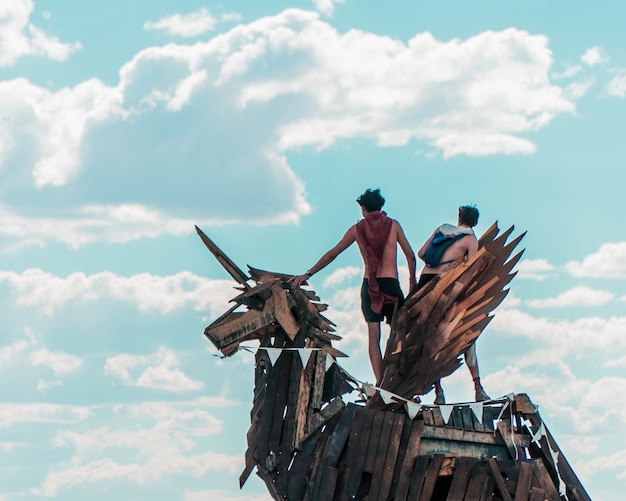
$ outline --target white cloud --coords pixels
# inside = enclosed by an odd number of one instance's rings
[[[165,31],[172,36],[195,37],[214,29],[217,21],[206,8],[202,8],[198,11],[184,15],[179,13],[163,17],[156,21],[152,21],[144,23],[144,29],[149,30],[161,30]]]
[[[517,278],[524,279],[528,279],[541,281],[553,275],[550,272],[554,271],[554,266],[545,259],[524,259],[518,263],[516,268],[518,272]]]
[[[75,371],[82,365],[82,361],[79,357],[63,352],[51,352],[44,348],[31,352],[30,357],[31,363],[35,366],[43,365],[49,367],[54,373],[57,376],[68,374]]]
[[[29,343],[24,340],[20,340],[15,342],[11,345],[0,347],[0,368],[4,368],[16,360],[28,347]]]
[[[626,278],[626,242],[621,242],[617,243],[606,243],[602,245],[598,251],[585,257],[582,262],[572,261],[566,263],[565,268],[572,275],[578,277],[609,278]]]
[[[83,421],[92,415],[92,411],[85,407],[45,403],[0,403],[0,426],[10,426],[17,423],[55,423],[74,424]]]
[[[625,367],[626,365],[626,355],[616,359],[609,360],[605,362],[604,362],[602,366],[606,368],[614,368]]]
[[[592,78],[587,79],[587,80],[579,82],[574,82],[568,85],[567,86],[564,91],[565,95],[570,99],[576,101],[583,97],[596,81]]]
[[[120,379],[125,385],[147,388],[151,388],[173,392],[196,391],[203,388],[203,382],[192,380],[177,367],[178,361],[176,356],[172,350],[166,348],[162,348],[157,352],[151,355],[140,355],[122,354],[107,358],[104,369],[106,373]]]
[[[582,70],[581,66],[577,65],[566,65],[565,69],[562,72],[552,73],[552,77],[555,79],[564,79],[571,78],[576,75]]]
[[[258,494],[250,495],[234,495],[231,493],[223,490],[212,489],[204,491],[188,492],[185,495],[185,501],[204,501],[209,500],[232,501],[271,501],[272,499],[268,494],[262,495]]]
[[[29,269],[20,274],[10,271],[0,271],[0,282],[7,281],[16,293],[18,305],[29,306],[41,306],[46,314],[50,314],[70,302],[83,301],[96,301],[104,298],[122,300],[136,304],[140,311],[158,311],[165,314],[187,307],[192,307],[197,311],[207,311],[214,315],[222,313],[223,307],[233,296],[233,281],[207,279],[186,271],[168,276],[158,276],[147,273],[142,273],[128,277],[120,276],[110,272],[105,272],[89,275],[79,272],[73,273],[64,278],[36,269]]]
[[[40,487],[31,490],[32,494],[55,496],[63,489],[83,484],[101,482],[114,479],[126,479],[138,485],[153,483],[167,476],[178,475],[202,476],[211,471],[223,471],[233,475],[242,465],[242,458],[209,451],[193,454],[200,447],[205,448],[206,442],[198,443],[199,439],[222,434],[223,422],[207,412],[211,406],[228,404],[222,399],[202,398],[183,402],[146,402],[139,404],[114,406],[114,415],[106,420],[115,426],[92,428],[85,432],[68,429],[59,431],[53,441],[53,445],[59,448],[74,447],[74,454],[70,461],[61,467],[49,471]],[[96,409],[103,417],[108,410],[101,406]]]
[[[362,273],[362,268],[351,266],[347,266],[349,267],[340,268],[334,271],[325,279],[323,283],[324,287],[331,287],[339,285],[348,280]]]
[[[560,87],[549,82],[552,59],[547,38],[515,29],[483,32],[465,40],[438,41],[429,33],[417,34],[407,42],[356,30],[340,33],[313,12],[291,9],[238,26],[207,41],[188,45],[169,44],[142,50],[120,69],[120,83],[112,87],[94,79],[53,92],[22,80],[0,82],[0,104],[9,122],[0,124],[0,181],[7,187],[0,227],[0,234],[17,246],[54,239],[76,246],[95,240],[118,241],[184,232],[190,221],[202,220],[212,213],[210,224],[273,224],[295,223],[312,209],[305,199],[304,185],[287,163],[286,152],[305,146],[324,148],[340,140],[361,137],[390,148],[421,140],[448,158],[455,155],[530,154],[537,148],[524,134],[544,127],[557,115],[574,112],[575,105]],[[143,218],[124,220],[118,214],[130,212]],[[50,227],[60,228],[56,237]],[[166,222],[160,228],[154,220]]]
[[[601,63],[608,61],[608,57],[604,56],[600,47],[595,46],[588,49],[581,57],[582,62],[589,66],[594,66]]]
[[[621,74],[612,78],[606,87],[606,90],[609,95],[616,97],[624,98],[626,95],[626,74]]]
[[[155,455],[148,464],[126,463],[120,463],[108,458],[92,461],[82,466],[71,466],[66,469],[48,472],[41,488],[32,489],[32,493],[47,496],[56,496],[60,489],[88,483],[93,483],[124,478],[141,485],[160,478],[166,475],[185,474],[197,477],[201,476],[209,471],[226,471],[230,473],[235,473],[241,464],[240,458],[218,453],[209,452],[192,456],[174,456],[170,450]]]
[[[541,340],[545,347],[554,347],[560,349],[559,356],[564,356],[571,353],[580,354],[589,349],[597,350],[618,349],[626,348],[626,338],[622,335],[626,328],[626,317],[612,317],[608,318],[596,317],[584,317],[571,321],[560,320],[556,321],[543,317],[536,317],[514,309],[498,310],[489,328],[510,335],[521,336],[534,341]]]
[[[60,61],[67,59],[70,53],[81,48],[80,43],[63,43],[57,38],[48,35],[28,21],[34,9],[33,0],[3,0],[0,4],[0,67],[12,66],[19,58],[29,55],[41,56]]]
[[[344,3],[346,0],[312,0],[317,10],[323,14],[327,16],[332,16],[335,8],[335,4]]]
[[[532,308],[559,308],[575,306],[598,306],[614,300],[614,295],[607,291],[592,289],[586,286],[577,286],[565,292],[564,292],[553,298],[529,300],[525,303]]]

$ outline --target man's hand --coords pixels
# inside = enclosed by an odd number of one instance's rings
[[[293,288],[297,288],[299,287],[310,278],[310,274],[309,273],[305,273],[305,274],[294,276],[289,279],[288,282],[292,287]]]

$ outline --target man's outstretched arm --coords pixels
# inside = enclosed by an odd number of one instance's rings
[[[304,274],[295,276],[289,279],[289,283],[291,283],[294,288],[300,287],[302,283],[310,278],[310,277],[324,268],[333,261],[340,254],[352,244],[356,241],[356,227],[352,226],[335,246],[328,251]]]

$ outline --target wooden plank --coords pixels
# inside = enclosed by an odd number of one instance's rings
[[[350,499],[355,496],[350,495],[349,491],[353,483],[356,483],[356,478],[360,479],[361,473],[362,465],[359,465],[359,449],[363,440],[364,436],[369,436],[369,430],[364,428],[364,423],[366,416],[366,409],[360,408],[355,413],[354,420],[348,441],[346,457],[346,469],[345,474],[347,478],[344,484],[340,499]],[[354,478],[355,482],[351,482]]]
[[[270,297],[265,304],[263,310],[250,310],[239,316],[216,325],[210,325],[205,330],[205,334],[213,343],[219,349],[234,342],[238,342],[253,334],[257,334],[264,328],[271,326],[276,320],[274,316],[273,300]]]
[[[444,428],[436,426],[424,426],[423,435],[424,438],[430,438],[442,440],[459,441],[474,443],[496,445],[506,445],[500,434],[495,435],[490,432],[481,432],[475,431],[459,430],[452,428]],[[518,447],[527,447],[530,443],[530,436],[516,433],[513,438]]]
[[[474,416],[469,406],[460,406],[459,408],[460,410],[463,424],[462,425],[463,429],[470,431],[474,431]]]
[[[500,492],[501,496],[504,501],[513,501],[498,467],[494,459],[490,457],[487,462],[488,467],[494,480],[497,487]]]
[[[273,298],[274,315],[277,321],[292,341],[293,342],[300,329],[300,325],[296,321],[292,313],[288,299],[286,290],[282,288],[280,284],[277,282],[272,285],[271,290]]]
[[[413,421],[407,417],[405,417],[396,459],[396,463],[393,472],[390,494],[388,499],[396,499],[396,494],[401,473],[409,443],[413,426]]]
[[[343,408],[346,406],[340,398],[336,398],[318,412],[313,415],[309,424],[310,434],[317,430],[320,426],[324,425],[327,421],[343,410]],[[308,436],[308,434],[305,438],[305,441]]]
[[[531,490],[530,494],[529,501],[545,501],[547,498],[544,490],[540,488],[534,487]]]
[[[356,406],[350,403],[342,413],[337,424],[329,438],[324,449],[324,453],[320,458],[320,464],[318,468],[318,473],[314,481],[314,485],[312,499],[317,500],[321,493],[324,472],[327,467],[336,467],[338,460],[349,437],[354,416]]]
[[[321,475],[321,480],[319,490],[317,494],[316,501],[332,501],[333,499],[338,477],[338,472],[337,468],[329,466],[324,467],[323,475]]]
[[[434,407],[432,410],[432,414],[435,427],[439,427],[443,428],[447,425],[445,424],[439,407]]]
[[[425,480],[423,488],[421,494],[420,499],[430,500],[434,492],[437,481],[439,477],[439,473],[445,457],[443,454],[437,454],[433,456],[430,464],[425,475]]]
[[[500,408],[493,408],[490,406],[483,406],[483,417],[484,431],[490,433],[494,432],[494,428],[493,421],[498,415]],[[497,411],[494,416],[494,409]]]
[[[312,461],[314,452],[322,434],[322,430],[318,429],[308,440],[304,442],[301,450],[297,452],[289,469],[289,481],[287,487],[287,499],[303,499],[307,483],[307,478],[312,469]]]
[[[463,430],[464,426],[463,419],[460,406],[454,406],[453,409],[451,418],[452,424],[456,429]]]
[[[542,460],[538,459],[533,462],[533,474],[537,479],[542,489],[543,489],[550,500],[559,500],[560,498],[556,487]]]
[[[301,371],[299,381],[298,388],[299,388],[295,414],[295,427],[293,445],[295,449],[299,448],[307,433],[311,433],[312,431],[309,425],[309,415],[308,410],[310,401],[311,389],[314,367],[313,363],[309,363],[306,368]]]
[[[431,460],[431,456],[425,456],[420,455],[416,459],[413,471],[411,476],[411,480],[407,500],[420,500],[426,473]]]
[[[381,489],[382,480],[387,453],[392,431],[395,413],[391,412],[383,412],[383,424],[376,450],[376,454],[370,487],[368,500],[370,499],[373,501],[379,499],[379,493]]]
[[[398,482],[395,499],[397,501],[406,501],[411,481],[411,474],[414,468],[415,463],[415,459],[419,451],[422,432],[424,425],[424,421],[420,420],[412,422],[411,432],[401,469]]]
[[[391,491],[392,483],[400,446],[401,439],[405,425],[410,426],[410,421],[401,413],[394,413],[394,418],[385,461],[383,468],[383,473],[381,485],[379,492],[379,498],[383,500],[387,500]]]
[[[503,439],[509,451],[510,457],[513,459],[519,459],[519,453],[514,442],[515,436],[514,433],[512,438],[511,433],[510,422],[507,420],[502,420],[497,423],[497,428],[500,435]]]
[[[356,414],[361,416],[361,426],[358,433],[357,441],[353,444],[351,435],[351,442],[349,445],[349,453],[351,444],[355,446],[353,461],[349,455],[348,459],[348,467],[351,473],[348,479],[346,486],[348,500],[356,497],[361,481],[363,474],[371,431],[376,412],[368,409],[363,409]]]
[[[520,463],[519,471],[519,475],[516,488],[515,495],[515,500],[520,501],[520,500],[524,501],[528,500],[531,485],[533,470],[531,463],[524,461]]]
[[[318,474],[322,460],[326,445],[330,437],[338,423],[340,418],[339,414],[329,420],[326,425],[322,430],[319,440],[316,440],[316,445],[311,462],[312,468],[308,483],[307,484],[304,499],[304,501],[310,501],[315,498],[313,497],[313,491],[315,487]]]
[[[288,394],[291,370],[291,366],[293,362],[293,351],[284,351],[277,361],[274,370],[277,374],[276,389],[276,396],[273,409],[273,413],[268,450],[278,453],[280,445],[283,428],[286,403]]]
[[[422,408],[422,413],[423,419],[425,424],[429,426],[434,426],[433,410],[434,409],[425,407],[426,408]]]
[[[481,468],[474,474],[472,474],[465,494],[464,501],[486,501],[491,494],[492,490],[493,482],[486,472]]]
[[[325,363],[326,355],[324,351],[319,351],[314,353],[316,358],[315,363],[314,378],[312,388],[312,392],[310,404],[310,410],[318,411],[321,407],[326,371]]]
[[[249,278],[209,237],[197,226],[195,226],[196,231],[199,236],[207,248],[230,275],[240,284],[249,289],[249,286],[246,282]]]
[[[379,440],[383,425],[383,418],[385,413],[382,411],[376,411],[374,415],[367,448],[366,457],[363,470],[370,473],[374,474],[374,468],[378,447]]]
[[[470,477],[472,469],[476,462],[476,459],[472,457],[457,457],[455,463],[453,476],[446,501],[463,501]]]

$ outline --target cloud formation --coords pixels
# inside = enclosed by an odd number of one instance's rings
[[[82,272],[75,272],[63,278],[37,269],[27,269],[22,274],[10,271],[0,271],[0,283],[7,282],[15,293],[17,305],[41,307],[46,314],[50,314],[70,302],[95,301],[101,299],[116,299],[136,304],[140,311],[157,311],[166,314],[191,305],[196,311],[204,311],[216,315],[222,312],[224,306],[233,296],[233,282],[229,280],[206,279],[187,271],[180,272],[174,275],[160,276],[144,273],[126,277],[109,272],[105,272],[89,275]]]
[[[191,37],[195,37],[204,33],[214,30],[218,20],[210,13],[208,9],[204,7],[197,11],[187,14],[180,14],[178,13],[163,17],[155,21],[149,21],[144,24],[144,30],[161,30],[172,36]],[[238,20],[240,16],[235,13],[229,13],[221,16],[219,20]]]
[[[605,304],[614,299],[614,295],[607,291],[592,289],[586,286],[577,286],[564,292],[553,298],[529,300],[525,303],[532,308],[559,308],[577,306],[597,306]]]
[[[0,5],[0,68],[14,65],[19,58],[29,55],[44,57],[54,60],[61,61],[66,60],[73,51],[80,49],[80,43],[63,43],[57,37],[51,36],[30,22],[30,17],[34,9],[34,0],[3,0]]]
[[[576,277],[607,278],[626,278],[626,242],[620,242],[616,243],[606,243],[601,246],[598,251],[585,257],[582,261],[571,261],[565,264],[565,268],[567,272]]]
[[[141,355],[121,354],[110,357],[106,360],[104,369],[106,373],[120,380],[126,385],[145,388],[150,388],[178,393],[181,392],[201,390],[204,386],[202,382],[193,380],[186,375],[177,367],[178,360],[173,350],[162,347],[159,351],[151,355]]]
[[[517,277],[521,279],[527,279],[541,281],[553,276],[551,272],[555,269],[553,265],[549,263],[546,259],[524,259],[518,263],[516,268],[518,272]]]
[[[332,16],[336,4],[343,3],[346,1],[344,0],[312,0],[317,10],[323,14],[327,16]]]
[[[595,46],[588,49],[581,57],[581,61],[587,65],[591,67],[604,62],[608,61],[607,57],[603,55],[601,48],[597,46]]]
[[[626,95],[626,71],[621,74],[614,76],[609,82],[606,87],[606,90],[608,94],[615,97],[624,98]]]
[[[407,42],[354,29],[342,34],[311,12],[291,8],[279,14],[237,26],[208,40],[190,45],[172,44],[144,49],[121,67],[119,84],[111,87],[94,78],[65,89],[47,90],[21,79],[0,82],[0,102],[11,125],[0,124],[0,177],[4,206],[0,208],[0,236],[19,246],[55,239],[77,247],[93,240],[116,241],[192,232],[191,221],[209,224],[292,224],[310,212],[302,183],[287,162],[286,153],[305,147],[324,148],[345,139],[366,138],[385,148],[421,141],[444,156],[534,153],[535,145],[523,135],[546,126],[556,116],[576,110],[570,96],[549,80],[552,58],[546,37],[515,29],[482,32],[465,40],[438,41],[429,33],[419,33]]]

